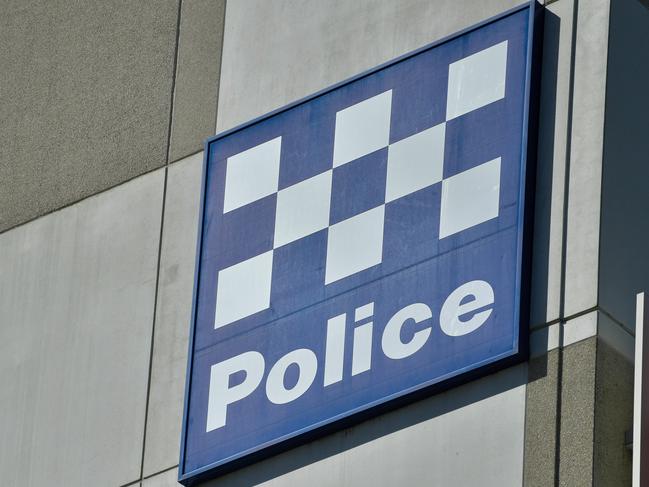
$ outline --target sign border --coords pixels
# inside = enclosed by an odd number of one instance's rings
[[[541,50],[542,46],[543,8],[536,0],[531,0],[525,3],[347,79],[264,115],[208,138],[204,142],[198,233],[197,238],[188,357],[186,374],[178,476],[178,481],[182,484],[188,486],[214,478],[333,432],[431,395],[457,386],[527,360],[529,352],[529,316],[532,233],[537,140]],[[297,106],[308,102],[322,95],[449,41],[529,8],[529,15],[524,97],[523,131],[521,145],[518,222],[520,229],[517,245],[518,266],[515,287],[518,292],[515,308],[515,319],[519,322],[518,337],[514,351],[499,355],[478,364],[474,364],[428,383],[407,389],[263,444],[228,458],[185,473],[185,451],[194,348],[200,263],[204,223],[207,164],[211,144],[225,137]]]

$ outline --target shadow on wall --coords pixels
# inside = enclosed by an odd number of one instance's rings
[[[216,487],[222,485],[233,487],[246,487],[259,484],[378,439],[398,432],[415,425],[432,420],[452,411],[455,411],[518,387],[527,382],[527,369],[525,365],[518,365],[409,405],[325,437],[256,463],[251,467],[245,467],[201,485],[205,487]],[[431,458],[431,467],[440,460]],[[522,436],[522,425],[513,424],[512,428],[521,428]],[[508,408],[500,411],[503,415],[508,414]],[[457,432],[467,436],[467,442],[469,436],[467,432]],[[416,448],[418,444],[409,444],[411,448]]]
[[[555,177],[555,172],[563,170],[565,160],[555,160],[555,136],[557,105],[558,66],[561,19],[549,11],[545,9],[542,68],[540,91],[536,185],[533,244],[530,322],[532,326],[542,324],[556,317],[548,315],[548,288],[550,275],[549,268],[550,255],[553,181]],[[564,189],[561,187],[554,187],[555,191]],[[560,107],[562,111],[567,107]]]
[[[612,0],[611,5],[607,78],[602,197],[599,302],[600,306],[631,331],[635,326],[635,296],[638,291],[649,291],[649,256],[647,250],[649,239],[649,220],[646,215],[649,204],[649,120],[649,64],[646,59],[649,48],[649,0]]]

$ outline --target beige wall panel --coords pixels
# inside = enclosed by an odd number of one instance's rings
[[[140,473],[145,408],[163,187],[163,172],[157,171],[0,235],[0,406],[0,475],[2,485],[20,487],[118,485],[137,479]]]

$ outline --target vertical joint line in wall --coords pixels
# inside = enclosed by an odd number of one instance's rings
[[[554,481],[556,487],[560,486],[561,421],[563,388],[563,357],[565,314],[566,273],[567,261],[568,217],[569,192],[570,188],[571,145],[574,103],[574,89],[577,33],[578,23],[579,0],[574,0],[572,18],[572,25],[570,55],[569,90],[568,95],[567,129],[563,193],[563,207],[561,264],[559,308],[559,338],[557,372],[557,386],[555,434]]]
[[[217,85],[216,90],[216,106],[214,107],[215,111],[214,134],[218,133],[217,132],[218,120],[218,110],[220,95],[220,90],[222,74],[223,58],[224,49],[225,33],[225,25],[227,9],[227,0],[224,0],[223,17],[222,27],[221,32],[221,51],[219,59],[219,69]]]
[[[156,270],[155,289],[154,296],[153,313],[150,344],[148,370],[144,420],[140,472],[139,480],[142,480],[144,475],[144,464],[146,445],[146,437],[151,386],[151,380],[154,350],[155,331],[157,318],[157,307],[159,291],[160,271],[165,212],[168,175],[168,166],[165,165],[164,172],[160,226],[158,248],[158,252]]]
[[[165,162],[160,223],[160,229],[158,237],[158,253],[157,260],[152,325],[150,343],[147,385],[144,416],[144,421],[139,479],[141,481],[144,476],[144,466],[146,447],[146,438],[151,387],[151,380],[154,350],[155,332],[157,316],[157,308],[159,292],[160,271],[164,226],[168,177],[168,167],[170,155],[170,144],[175,91],[178,50],[182,0],[178,0],[176,31],[172,73],[171,96],[167,140],[166,160]]]
[[[175,41],[172,70],[172,79],[170,101],[169,117],[168,122],[166,156],[166,165],[168,165],[170,161],[170,145],[172,130],[174,106],[176,82],[178,60],[181,19],[181,14],[182,0],[178,0],[176,29],[175,36]]]

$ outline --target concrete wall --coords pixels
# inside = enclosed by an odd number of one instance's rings
[[[164,171],[157,171],[148,175],[0,235],[0,348],[0,411],[0,468],[3,486],[63,486],[120,485],[139,477],[146,406],[150,343],[156,285],[157,259],[163,191]]]
[[[1,89],[0,126],[3,142],[0,146],[0,232],[151,171],[200,149],[204,138],[214,131],[224,9],[225,1],[185,0],[180,10],[179,0],[149,0],[134,2],[115,0],[70,3],[62,0],[35,0],[27,2],[10,0],[3,3],[0,21],[0,83]]]
[[[0,471],[3,486],[139,485],[140,478],[176,467],[178,452],[188,328],[186,307],[191,298],[198,192],[190,183],[200,171],[202,141],[215,131],[225,0],[67,2],[34,0],[29,2],[5,2],[0,20],[0,131],[3,141],[0,147],[0,379]],[[170,253],[181,259],[181,266],[167,258]]]
[[[0,39],[10,48],[0,51],[0,89],[9,95],[0,107],[0,133],[9,134],[0,151],[0,378],[0,394],[0,466],[4,486],[91,485],[164,487],[176,484],[198,210],[202,140],[216,129],[222,131],[517,5],[519,0],[410,0],[391,2],[380,0],[240,0],[228,2],[207,0],[81,4],[74,7],[38,1],[10,5],[0,20]],[[382,416],[235,472],[208,485],[450,485],[627,485],[629,453],[619,448],[628,419],[631,336],[621,325],[628,307],[612,304],[627,298],[625,274],[610,264],[620,252],[618,193],[633,181],[617,170],[620,152],[608,152],[622,113],[611,108],[617,100],[610,87],[625,80],[611,77],[615,49],[628,49],[628,40],[617,40],[616,26],[633,0],[613,0],[611,41],[609,50],[609,0],[560,0],[547,3],[538,156],[531,323],[532,361]]]

